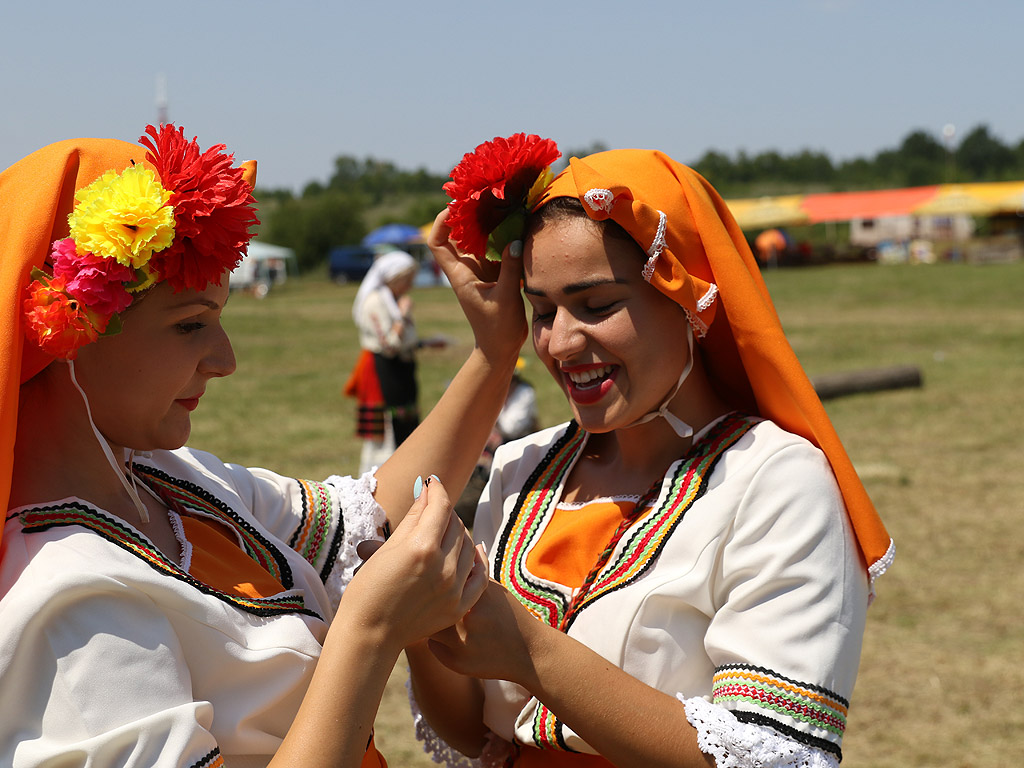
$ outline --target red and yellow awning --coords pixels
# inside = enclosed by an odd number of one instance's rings
[[[741,228],[749,230],[856,219],[868,219],[907,215],[938,216],[960,214],[984,216],[1024,210],[1024,181],[967,184],[950,184],[881,190],[733,199],[726,202]]]

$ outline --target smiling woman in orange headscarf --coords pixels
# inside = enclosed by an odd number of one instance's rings
[[[481,147],[454,170],[448,219],[454,244],[433,241],[436,254],[456,247],[482,257],[515,236],[516,205],[528,209],[523,246],[524,292],[533,309],[533,347],[567,397],[573,420],[499,448],[474,522],[474,537],[486,547],[493,582],[459,626],[409,649],[416,700],[434,731],[428,747],[457,765],[455,749],[508,766],[834,766],[838,763],[872,584],[893,559],[891,542],[785,336],[745,240],[719,196],[701,176],[657,151],[618,150],[570,160],[569,167],[548,185],[540,172],[541,139],[519,135]]]
[[[203,151],[178,128],[150,126],[139,144],[85,138],[47,146],[0,173],[0,502],[6,514],[0,551],[0,764],[13,767],[45,765],[136,766],[383,766],[371,739],[373,718],[388,674],[403,646],[452,623],[478,599],[485,572],[440,483],[417,480],[434,472],[457,491],[467,480],[500,408],[526,331],[516,262],[488,274],[450,259],[444,266],[480,343],[423,424],[376,474],[312,482],[224,463],[212,455],[183,447],[207,384],[234,371],[235,357],[221,318],[228,295],[228,274],[244,254],[255,218],[251,192],[255,166],[235,167],[221,145]],[[358,543],[378,537],[386,515],[400,526],[356,576]]]

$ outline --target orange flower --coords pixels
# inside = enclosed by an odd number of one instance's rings
[[[527,202],[531,189],[560,155],[554,140],[518,133],[507,138],[497,137],[480,145],[471,153],[467,153],[451,173],[451,180],[442,187],[450,197],[448,222],[452,230],[452,238],[462,252],[498,260],[507,243],[521,237],[527,211]]]
[[[109,318],[87,310],[83,304],[67,294],[64,278],[35,279],[27,289],[28,295],[24,302],[27,336],[46,352],[58,358],[75,360],[78,348],[95,340],[106,328]]]

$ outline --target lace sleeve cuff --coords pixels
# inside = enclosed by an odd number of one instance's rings
[[[373,496],[377,479],[370,471],[357,478],[333,476],[326,481],[334,490],[339,505],[343,528],[343,539],[330,574],[324,583],[336,609],[343,592],[361,561],[356,552],[356,547],[362,540],[382,540],[381,530],[386,518],[384,510],[379,506]]]
[[[838,768],[839,762],[835,755],[788,738],[769,727],[740,721],[729,710],[700,698],[685,698],[677,693],[677,698],[684,704],[687,718],[697,731],[699,748],[705,753],[714,757],[718,768]]]

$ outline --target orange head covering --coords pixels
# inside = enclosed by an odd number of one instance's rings
[[[700,342],[708,375],[729,402],[748,413],[760,415],[811,441],[825,453],[836,476],[872,580],[886,570],[893,557],[892,541],[856,473],[814,389],[789,344],[747,242],[723,200],[703,177],[658,151],[616,150],[570,160],[570,165],[547,188],[536,207],[560,197],[578,198],[592,220],[612,219],[626,231],[649,256],[643,274],[653,286],[684,308]]]
[[[37,151],[0,173],[0,509],[6,511],[10,493],[20,385],[47,366],[55,358],[26,337],[23,302],[34,268],[43,268],[54,242],[69,237],[69,216],[75,205],[75,193],[95,181],[109,170],[118,173],[135,164],[155,170],[143,146],[116,140],[100,139],[77,139],[55,143]],[[215,146],[200,156],[187,150],[178,158],[194,162],[191,172],[224,177],[224,157]],[[251,209],[252,197],[247,195],[255,180],[256,163],[244,163],[241,168],[248,200],[238,205],[240,226],[255,222]],[[182,229],[174,243],[178,247],[187,233]],[[163,139],[173,132],[166,125],[159,136]],[[216,202],[205,207],[206,214],[218,207]],[[167,180],[165,186],[175,192],[174,181]],[[197,215],[191,223],[201,223],[203,216]],[[239,254],[244,254],[246,244],[241,242]],[[158,149],[166,150],[167,145],[159,144]]]

